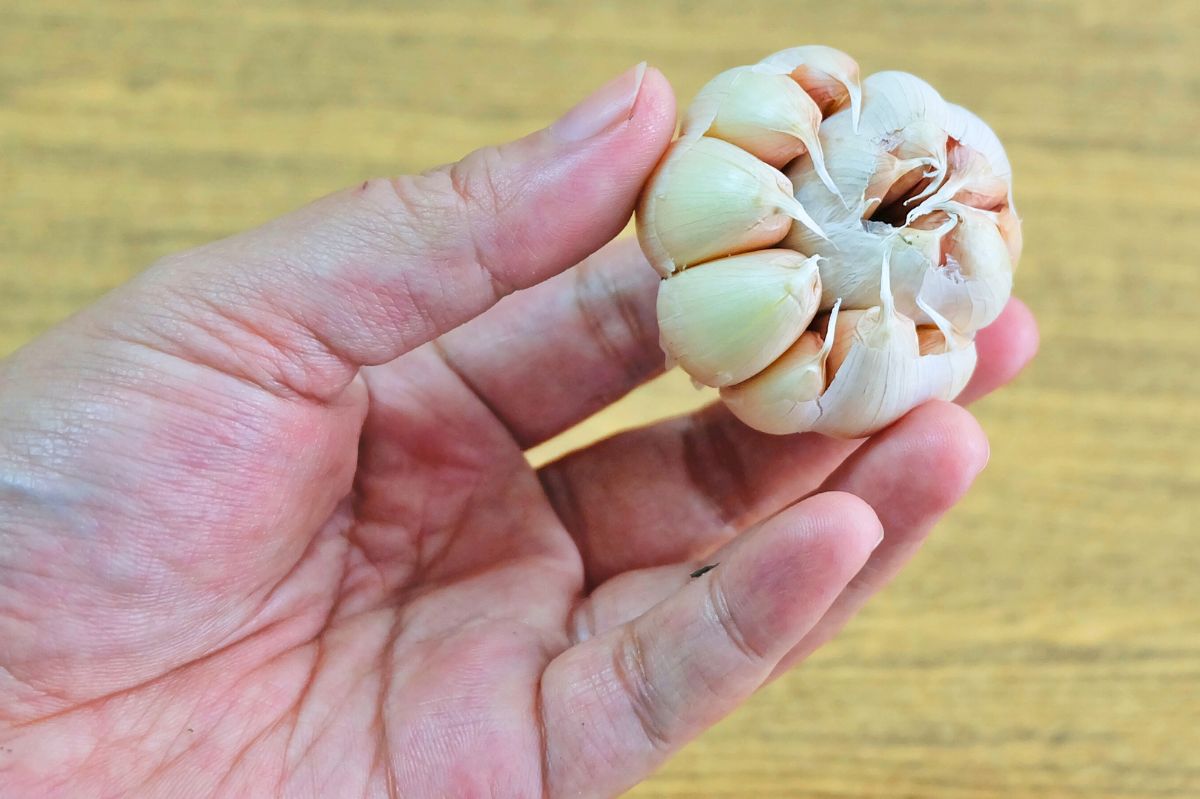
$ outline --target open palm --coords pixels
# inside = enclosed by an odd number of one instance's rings
[[[626,73],[553,128],[421,176],[367,182],[252,232],[167,259],[0,364],[0,781],[7,796],[607,796],[630,786],[778,673],[828,639],[903,562],[984,465],[987,445],[968,413],[945,403],[925,406],[865,444],[754,434],[717,407],[618,436],[535,471],[522,452],[590,414],[658,372],[653,274],[628,240],[592,252],[623,227],[639,187],[670,138],[674,112],[666,82],[653,71]],[[1008,380],[1032,354],[1034,331],[1027,312],[1016,303],[980,339],[980,369],[967,394],[977,396]]]

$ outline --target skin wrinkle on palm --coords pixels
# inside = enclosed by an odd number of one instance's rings
[[[294,793],[333,783],[349,795],[462,795],[496,789],[519,795],[611,795],[643,779],[674,750],[744,701],[784,663],[829,636],[902,561],[984,464],[983,435],[965,411],[946,404],[927,405],[861,446],[807,436],[770,442],[714,410],[632,431],[535,470],[524,451],[596,411],[596,397],[617,398],[660,370],[646,266],[621,242],[569,270],[624,227],[636,193],[673,132],[674,107],[665,78],[649,68],[626,118],[576,142],[537,136],[465,159],[454,189],[439,172],[336,194],[256,231],[173,257],[0,363],[0,455],[34,474],[33,496],[0,551],[0,744],[23,755],[0,763],[0,774],[17,796],[64,791]],[[981,366],[969,391],[976,397],[1010,380],[1033,353],[1032,319],[1016,302],[981,338]],[[728,494],[700,493],[687,453],[708,452],[717,471],[724,452],[739,452],[743,471],[706,480]],[[914,451],[926,453],[930,467],[904,476],[910,508],[896,502],[896,460]],[[544,242],[521,231],[553,212],[565,234]],[[75,495],[73,512],[91,526],[85,537],[52,501]],[[57,441],[49,463],[15,437]],[[687,515],[690,538],[664,541],[663,528]],[[572,364],[571,391],[545,391]],[[507,339],[511,361],[498,360],[491,341]],[[545,311],[537,326],[520,309],[530,302]],[[497,285],[521,290],[493,305]],[[482,209],[463,206],[463,195],[483,199]],[[721,567],[688,577],[714,559]]]

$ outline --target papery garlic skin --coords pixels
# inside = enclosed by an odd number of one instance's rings
[[[648,258],[664,278],[658,304],[663,347],[697,382],[720,388],[723,400],[746,424],[768,433],[816,432],[854,438],[879,430],[925,400],[953,398],[964,388],[975,367],[974,334],[999,316],[1011,293],[1013,272],[1023,244],[1013,196],[1011,165],[996,134],[974,114],[945,100],[928,83],[902,72],[880,72],[860,81],[858,65],[846,54],[819,45],[782,50],[753,65],[726,70],[704,87],[684,117],[682,135],[660,165],[639,204],[638,233]],[[777,263],[788,249],[813,259],[797,261],[819,273],[794,292],[779,269],[734,270],[731,263],[765,247]],[[788,190],[795,203],[779,199]]]

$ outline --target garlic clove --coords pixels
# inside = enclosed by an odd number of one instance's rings
[[[923,139],[919,136],[900,134],[918,124],[921,131],[932,131],[940,135],[944,143],[948,120],[947,104],[936,90],[926,82],[911,74],[897,71],[885,71],[870,75],[863,83],[863,109],[858,133],[866,139],[886,143],[891,139],[913,147]]]
[[[670,149],[643,190],[637,211],[637,233],[645,255],[660,274],[667,276],[679,269],[716,258],[771,246],[780,241],[796,220],[823,237],[820,227],[794,197],[791,184],[784,175],[735,145],[709,137],[678,140]]]
[[[785,49],[762,59],[759,65],[784,72],[790,75],[818,105],[824,115],[829,116],[849,104],[853,125],[857,129],[862,103],[862,97],[859,65],[849,55],[834,48],[820,45],[808,45]]]
[[[983,154],[990,165],[993,173],[1011,183],[1013,173],[1007,154],[998,136],[981,118],[961,106],[951,103],[946,103],[946,131],[949,137]]]
[[[915,405],[914,397],[926,389],[920,382],[919,343],[914,322],[896,311],[890,284],[890,259],[885,255],[881,270],[879,304],[846,320],[832,319],[832,343],[828,365],[831,378],[828,388],[816,402],[821,412],[811,424],[814,431],[841,437],[852,438],[870,434],[893,422]]]
[[[1007,201],[1009,190],[1008,181],[994,174],[987,159],[979,152],[962,144],[952,144],[948,149],[946,176],[936,190],[925,192],[923,197],[915,194],[908,202],[920,200],[919,204],[907,211],[906,218],[908,222],[939,209],[952,202],[979,209],[990,210],[1002,207]]]
[[[928,383],[931,393],[926,399],[952,400],[960,394],[973,374],[977,359],[976,348],[972,340],[959,337],[951,341],[935,327],[918,327],[917,332],[921,358],[919,362],[921,369],[922,381]]]
[[[947,103],[947,133],[954,140],[982,154],[990,166],[993,174],[1007,182],[1008,190],[1007,204],[999,213],[998,223],[1009,250],[1012,267],[1015,271],[1019,260],[1023,244],[1020,224],[1014,201],[1012,188],[1013,174],[1010,161],[998,136],[981,118],[961,106]]]
[[[1023,247],[1023,234],[1018,214],[1010,194],[1009,203],[997,214],[997,222],[1000,232],[1006,243],[1010,258],[1011,268],[1014,274],[1018,266]]]
[[[737,418],[754,429],[771,434],[787,434],[808,428],[820,412],[814,401],[825,388],[824,368],[821,356],[822,341],[820,335],[813,331],[807,331],[773,364],[765,371],[747,381],[721,389],[720,395],[724,403]]]
[[[826,388],[827,361],[834,341],[832,337],[823,338],[820,332],[809,329],[785,353],[763,371],[747,381],[721,389],[721,398],[737,418],[762,432],[784,434],[807,428],[819,415],[820,410],[815,401]],[[830,314],[823,321],[824,326],[836,325],[839,305],[835,305]]]
[[[806,152],[810,153],[817,172],[830,191],[837,192],[825,169],[818,133],[822,118],[820,108],[790,76],[749,66],[732,69],[720,74],[703,87],[685,115],[682,127],[683,137],[707,135],[735,144],[771,166],[780,167]]]
[[[852,333],[851,342],[826,391],[818,401],[822,412],[812,425],[813,430],[835,436],[850,438],[868,435],[893,422],[913,407],[915,394],[919,391],[918,354],[915,325],[906,317],[873,308],[862,316]]]
[[[947,137],[945,131],[945,103],[928,84],[906,73],[888,72],[868,76],[863,86],[863,109],[858,131],[854,130],[852,117],[844,110],[824,120],[819,133],[826,169],[840,196],[832,199],[814,179],[814,168],[800,158],[785,169],[797,190],[796,197],[822,225],[837,219],[837,224],[847,224],[888,210],[887,204],[904,201],[908,192],[921,183],[926,196],[940,187],[947,169]],[[902,224],[907,206],[893,214]]]
[[[916,406],[933,399],[949,400],[957,396],[971,376],[976,362],[976,350],[973,342],[966,342],[964,346],[922,356],[911,350],[920,343],[909,339],[917,336],[910,320],[895,324],[893,330],[899,333],[896,346],[878,349],[855,345],[819,402],[824,412],[811,424],[814,431],[845,438],[856,438],[871,434],[894,422]]]
[[[896,306],[901,313],[911,316],[917,312],[915,299],[933,262],[932,256],[940,256],[940,234],[910,228],[895,229],[886,224],[854,220],[849,227],[837,227],[822,221],[828,232],[828,241],[807,236],[796,226],[781,244],[806,254],[821,256],[822,295],[821,310],[828,310],[840,297],[845,308],[864,309],[877,304],[880,293],[880,267],[887,252],[891,262],[892,290]]]
[[[812,353],[813,339],[802,337],[804,342],[746,384],[722,391],[722,397],[741,420],[764,432],[780,434],[810,431],[846,438],[866,436],[894,422],[918,404],[933,399],[950,399],[962,389],[976,364],[974,344],[955,332],[946,320],[937,315],[938,327],[921,335],[911,319],[895,311],[890,284],[890,259],[884,258],[879,304],[865,311],[846,311],[830,315],[820,356],[823,375],[829,380],[827,388],[814,398],[811,389],[818,356]]]
[[[743,381],[765,368],[795,342],[815,315],[820,296],[818,261],[788,250],[767,250],[711,261],[683,271],[660,283],[657,305],[661,345],[688,374],[704,385],[719,387]]]
[[[930,308],[947,319],[956,331],[970,335],[988,325],[1001,313],[1011,294],[1012,284],[1011,258],[1005,241],[993,218],[993,214],[951,202],[948,207],[957,222],[946,235],[942,243],[944,262],[926,272],[915,300],[923,312],[916,314],[917,321],[933,321],[926,309]]]

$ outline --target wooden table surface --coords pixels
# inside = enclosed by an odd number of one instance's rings
[[[958,2],[899,0],[865,4],[707,1],[352,3],[149,0],[4,0],[0,15],[0,354],[9,351],[158,257],[257,223],[331,189],[373,175],[421,169],[544,124],[586,90],[642,58],[662,68],[685,100],[714,73],[792,44],[822,41],[853,53],[868,71],[894,67],[918,73],[992,122],[1012,155],[1028,244],[1016,287],[1041,317],[1044,351],[1018,384],[977,406],[994,445],[991,463],[970,497],[946,520],[917,562],[832,645],[698,741],[634,794],[640,797],[1200,797],[1200,402],[1200,193],[1200,2]],[[534,456],[542,459],[598,434],[697,405],[707,399],[670,374]]]

